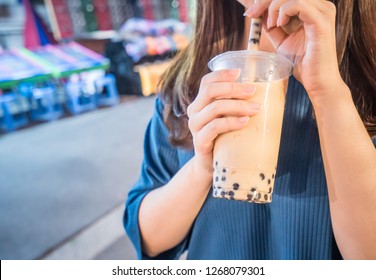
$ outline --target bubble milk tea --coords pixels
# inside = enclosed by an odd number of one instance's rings
[[[260,104],[262,109],[255,115],[251,117],[244,128],[219,135],[215,141],[213,156],[213,196],[231,200],[239,200],[258,203],[270,203],[272,199],[273,188],[276,175],[278,157],[286,93],[288,82],[288,78],[291,72],[291,62],[278,55],[255,51],[239,51],[225,53],[228,57],[221,58],[222,54],[215,58],[208,65],[213,70],[232,68],[241,68],[240,81],[256,85],[256,93],[249,99]],[[212,63],[217,59],[223,59],[216,64]],[[252,55],[258,57],[248,57]]]

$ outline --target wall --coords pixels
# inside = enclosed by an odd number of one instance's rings
[[[0,0],[0,48],[15,48],[23,46],[23,32],[24,18],[25,20],[23,6],[16,0]]]

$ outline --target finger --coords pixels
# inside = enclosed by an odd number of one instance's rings
[[[278,48],[281,44],[288,36],[288,35],[282,28],[278,27],[274,27],[270,28],[264,28],[263,33],[268,39],[269,41],[272,45],[275,50],[279,49]]]
[[[268,29],[272,28],[272,27],[276,26],[278,17],[279,15],[279,8],[289,0],[279,0],[277,1],[272,1],[269,6],[268,9],[267,25]]]
[[[199,93],[193,103],[189,106],[187,112],[189,118],[191,115],[200,111],[212,102],[217,99],[244,99],[248,98],[253,95],[256,89],[255,87],[251,85],[246,83],[226,82],[219,82],[215,83],[210,83],[206,85],[202,85],[200,88]]]
[[[189,116],[196,112],[200,110],[202,106],[199,105],[200,102],[198,100],[199,96],[203,94],[203,89],[205,89],[210,83],[221,82],[226,82],[224,81],[232,82],[236,81],[239,77],[240,73],[240,69],[222,69],[224,70],[219,70],[211,72],[205,75],[201,80],[199,92],[194,101],[188,106],[187,111],[187,115]]]
[[[213,71],[205,75],[201,80],[200,86],[204,86],[211,83],[220,82],[233,82],[237,80],[239,78],[241,69],[235,68],[237,69],[224,69]]]
[[[254,3],[249,6],[245,12],[244,15],[245,16],[253,18],[257,18],[262,16],[272,1],[273,0],[254,0]]]
[[[298,16],[301,21],[306,25],[314,25],[324,30],[327,26],[327,22],[325,19],[324,15],[327,15],[328,11],[325,9],[330,9],[327,3],[331,3],[328,1],[311,1],[293,0],[285,3],[280,7],[279,11],[279,15],[277,21],[277,26],[282,26],[287,24],[290,18],[294,16]]]
[[[206,104],[200,110],[206,106],[214,100],[221,99],[243,99],[248,98],[255,93],[256,87],[252,85],[247,83],[227,82],[222,82],[218,83],[212,83],[207,85],[197,97],[197,102],[201,104]]]
[[[215,138],[220,134],[228,132],[237,130],[244,127],[249,121],[249,116],[244,116],[242,117],[229,117],[219,118],[215,119],[206,125],[200,132],[196,134],[195,141],[195,147],[199,148],[200,147],[207,149],[212,149],[213,147]]]
[[[298,16],[292,16],[294,17],[290,17],[287,24],[286,25],[282,25],[281,27],[285,33],[289,35],[295,32],[300,29],[301,25],[302,27],[302,22],[300,21]]]
[[[233,116],[231,117],[251,116],[256,114],[260,109],[260,104],[254,102],[243,100],[237,100],[217,100],[211,103],[198,113],[189,119],[189,127],[191,131],[197,131],[201,130],[204,126],[213,120],[219,117],[223,116],[228,117]]]
[[[297,1],[295,2],[300,4],[298,5],[305,6],[307,5],[313,7],[319,10],[320,12],[324,14],[326,13],[328,8],[328,4],[333,4],[333,6],[335,5],[328,0],[294,0],[292,1]]]

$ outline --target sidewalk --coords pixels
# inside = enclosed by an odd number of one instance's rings
[[[122,217],[126,195],[138,176],[142,159],[143,137],[146,126],[154,109],[155,97],[139,97],[127,101],[114,107],[97,110],[77,116],[42,124],[11,133],[0,135],[0,259],[135,259],[135,254],[122,226]]]
[[[122,205],[117,207],[92,224],[92,225],[82,230],[76,235],[71,237],[61,245],[56,247],[52,251],[41,257],[41,259],[52,259],[59,260],[80,259],[115,260],[119,259],[128,260],[132,260],[136,259],[136,254],[129,239],[128,239],[123,228],[119,222],[122,218],[124,207]]]

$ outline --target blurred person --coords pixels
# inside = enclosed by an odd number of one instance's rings
[[[376,119],[376,38],[372,20],[376,12],[376,1],[372,0],[260,0],[255,3],[251,0],[199,0],[197,4],[197,18],[194,37],[191,43],[177,58],[162,80],[160,93],[156,101],[155,112],[146,130],[144,146],[144,159],[140,177],[128,195],[124,219],[125,228],[137,251],[139,259],[177,259],[187,249],[189,259],[376,259],[376,153],[375,149]],[[237,82],[239,70],[208,71],[207,62],[216,55],[231,50],[247,49],[250,20],[263,15],[263,27],[260,49],[281,54],[294,62],[293,75],[289,81],[278,164],[272,204],[258,204],[212,198],[213,144],[218,135],[244,127],[248,121],[260,111],[260,105],[253,102],[251,97],[255,89]],[[284,28],[292,17],[299,18],[300,25],[290,33]]]

